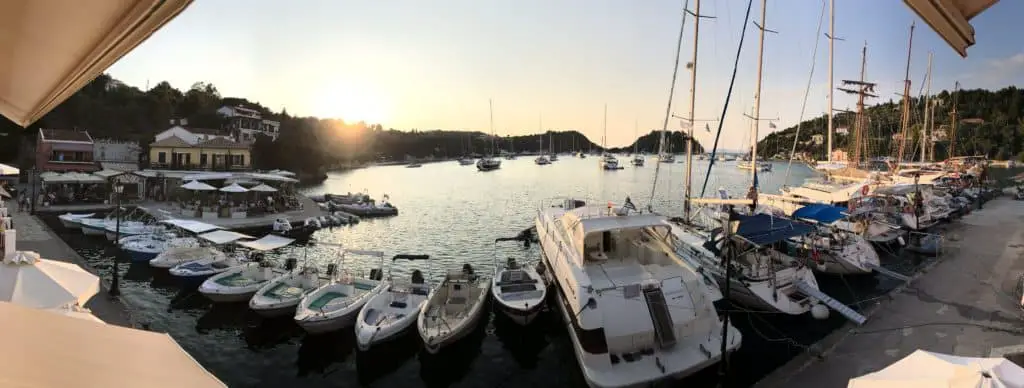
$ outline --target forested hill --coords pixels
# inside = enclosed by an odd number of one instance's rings
[[[654,154],[658,153],[661,133],[661,130],[654,130],[646,134],[641,136],[630,145],[619,148],[612,148],[608,151],[619,153],[631,153],[635,149],[639,152]],[[686,151],[686,145],[687,135],[677,130],[672,132],[666,132],[666,152],[670,152],[678,154]],[[693,153],[702,153],[704,150],[699,142],[695,141],[693,145]]]
[[[991,158],[1024,160],[1024,90],[1012,86],[996,91],[978,89],[958,91],[954,97],[948,90],[935,94],[934,125],[938,139],[935,144],[935,160],[948,158],[950,144],[955,143],[954,156],[973,155],[986,155]],[[865,135],[869,156],[895,156],[898,141],[892,137],[900,131],[901,106],[899,100],[889,101],[865,108]],[[819,144],[814,143],[814,134],[826,139],[827,119],[825,114],[802,122],[797,152],[807,152],[817,160],[825,159],[826,140]],[[770,156],[780,154],[788,156],[793,144],[796,126],[768,135],[759,142],[759,155]],[[922,98],[913,98],[911,102],[911,128],[906,145],[905,158],[919,160],[920,130],[924,117],[924,103]],[[855,114],[836,112],[834,128],[848,128],[850,134],[835,133],[833,141],[835,148],[849,151]],[[948,137],[951,119],[950,112],[956,98],[958,122],[954,142]]]

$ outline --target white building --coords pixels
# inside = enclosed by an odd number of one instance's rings
[[[812,136],[812,142],[816,145],[820,145],[822,144],[824,140],[824,136],[820,134],[816,134]]]
[[[214,129],[199,128],[187,126],[187,119],[173,120],[172,118],[171,123],[172,127],[155,135],[155,141],[160,141],[175,136],[183,140],[191,145],[195,145],[201,142],[218,138],[222,138],[233,141],[235,140],[229,135],[224,134],[222,131]]]
[[[280,122],[272,120],[264,119],[258,111],[240,106],[224,106],[217,110],[218,114],[228,119],[227,128],[236,136],[238,141],[243,142],[254,142],[258,134],[263,134],[270,137],[274,140],[278,139],[280,128]]]
[[[109,139],[96,139],[93,145],[94,150],[93,157],[95,161],[99,162],[103,169],[122,171],[134,171],[138,170],[138,165],[141,148],[138,142]]]

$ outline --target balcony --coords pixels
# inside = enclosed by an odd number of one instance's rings
[[[176,170],[199,171],[214,171],[219,172],[242,171],[252,170],[250,165],[228,165],[220,164],[214,165],[210,164],[186,163],[167,163],[151,162],[148,168],[157,169]]]

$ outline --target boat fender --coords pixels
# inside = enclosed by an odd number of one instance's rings
[[[819,320],[823,320],[829,318],[829,311],[827,307],[819,303],[814,305],[811,309],[811,313],[812,317]]]
[[[375,268],[370,270],[369,279],[378,281],[382,280],[383,273],[381,269],[377,268]]]
[[[294,258],[287,258],[285,261],[285,269],[289,271],[290,271],[294,270],[297,266],[297,258],[292,257]]]
[[[333,263],[331,263],[327,265],[326,272],[327,275],[331,276],[337,273],[337,264]]]

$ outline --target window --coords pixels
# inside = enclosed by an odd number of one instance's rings
[[[200,166],[206,166],[208,162],[208,154],[207,154],[204,153],[200,155]]]
[[[191,154],[184,154],[185,162],[186,165],[191,165]]]
[[[166,153],[164,152],[159,152],[158,155],[158,163],[166,163]]]

